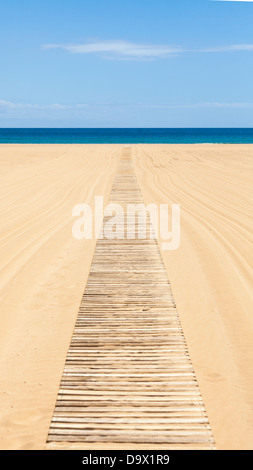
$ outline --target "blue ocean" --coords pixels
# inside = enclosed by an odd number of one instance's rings
[[[220,143],[227,144],[246,144],[253,143],[253,128],[2,128],[0,131],[0,143],[21,144],[115,144],[136,144],[140,143],[159,144],[194,144],[211,143],[216,144]]]

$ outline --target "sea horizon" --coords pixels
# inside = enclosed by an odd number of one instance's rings
[[[0,128],[0,144],[108,144],[142,144],[140,143],[149,144],[253,144],[253,128],[245,128],[239,127],[235,128],[227,127],[223,128],[219,127],[203,128],[129,128],[73,128],[44,128]]]

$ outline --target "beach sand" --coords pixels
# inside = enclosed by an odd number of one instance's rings
[[[0,449],[44,449],[66,356],[95,247],[95,240],[75,240],[72,236],[72,206],[82,202],[93,204],[95,195],[103,195],[107,202],[123,145],[0,145],[0,178],[1,186],[0,211],[1,219],[0,240],[1,326],[0,337]],[[253,145],[132,145],[132,152],[135,170],[145,203],[181,203],[181,245],[177,251],[161,251],[171,284],[186,339],[218,449],[253,449],[253,340],[253,236],[252,231]]]

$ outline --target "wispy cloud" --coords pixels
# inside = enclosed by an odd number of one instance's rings
[[[87,103],[65,104],[49,104],[43,105],[37,104],[21,103],[17,103],[5,100],[0,100],[0,110],[32,110],[37,111],[43,110],[66,111],[70,110],[71,111],[75,110],[79,111],[97,108],[165,108],[169,109],[182,108],[253,108],[253,103],[239,102],[232,102],[228,103],[222,102],[207,102],[187,104],[154,104],[132,103],[96,103]]]
[[[62,49],[73,54],[96,54],[108,59],[137,59],[142,60],[146,59],[163,58],[177,54],[183,51],[181,47],[177,46],[159,45],[140,44],[119,40],[112,41],[99,41],[90,43],[78,44],[48,44],[41,47],[44,49]]]
[[[16,103],[4,100],[0,100],[0,108],[13,109],[64,109],[64,107],[60,105],[56,104],[52,105],[40,105],[36,104],[20,103]]]
[[[253,103],[239,102],[233,102],[229,103],[221,102],[203,102],[205,103],[200,103],[194,104],[187,106],[187,105],[184,107],[201,108],[253,108]]]
[[[236,125],[240,115],[246,128],[252,121],[253,102],[221,102],[165,103],[148,103],[138,102],[134,103],[118,102],[94,102],[67,104],[63,103],[39,104],[10,101],[3,98],[0,102],[0,127],[115,127],[127,127],[133,124],[137,127],[206,127],[210,127],[210,123],[214,123],[216,127],[220,125]]]
[[[241,109],[248,108],[253,108],[253,103],[237,102],[232,103],[214,102],[203,102],[203,103],[181,104],[140,104],[132,105],[139,108],[143,108],[176,109],[185,109],[206,108],[243,108]]]
[[[0,110],[1,108],[10,109],[21,109],[26,110],[24,109],[39,110],[66,110],[76,108],[84,108],[88,106],[87,104],[76,104],[72,105],[62,104],[55,103],[55,104],[40,105],[40,104],[18,103],[13,102],[4,100],[0,100]]]
[[[81,44],[47,44],[42,46],[42,49],[46,50],[59,49],[66,51],[72,54],[94,54],[99,56],[104,59],[125,60],[146,60],[163,59],[179,55],[185,53],[211,53],[245,51],[253,51],[253,44],[239,44],[209,47],[194,49],[188,49],[180,46],[141,44],[120,40],[112,40],[110,41],[101,41],[89,42]]]
[[[214,52],[221,52],[240,51],[253,51],[253,44],[237,44],[239,45],[220,46],[207,48],[195,50],[190,51],[193,52],[201,52],[205,53]]]

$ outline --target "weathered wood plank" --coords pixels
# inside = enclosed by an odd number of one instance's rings
[[[147,239],[138,239],[138,230],[134,227],[135,217],[129,219],[135,238],[127,239],[123,215],[120,219],[121,239],[98,238],[90,271],[68,353],[48,437],[48,443],[96,443],[119,443],[136,446],[158,446],[164,444],[167,448],[198,449],[211,449],[215,447],[208,419],[192,365],[171,289],[150,221],[147,216]],[[127,203],[137,204],[142,202],[142,197],[134,174],[130,151],[128,147],[123,152],[111,191],[110,202],[120,203],[126,213]],[[145,221],[139,223],[144,234]],[[104,223],[108,222],[110,218],[105,216]]]

